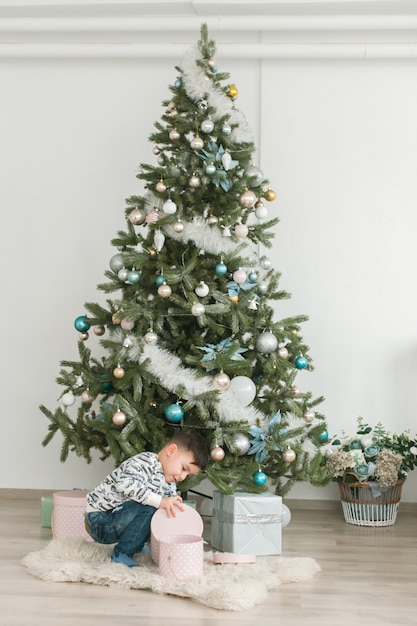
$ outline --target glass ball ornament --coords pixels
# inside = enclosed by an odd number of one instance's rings
[[[167,406],[164,411],[165,417],[172,423],[177,423],[181,421],[184,415],[184,413],[181,407],[178,403],[174,403]]]
[[[174,85],[176,89],[180,89],[182,86],[182,80],[183,79],[179,78],[175,81]]]
[[[248,437],[243,433],[234,433],[231,438],[231,444],[233,448],[233,452],[237,454],[238,456],[242,456],[246,455],[250,448],[250,442]]]
[[[300,389],[295,385],[294,384],[291,388],[292,395],[295,397],[298,397],[300,394]]]
[[[211,226],[218,224],[218,217],[214,215],[209,215],[207,219],[207,224],[209,224]]]
[[[253,476],[253,480],[256,485],[261,486],[265,485],[267,481],[267,475],[263,472],[261,471],[257,471]]]
[[[207,284],[203,281],[199,281],[201,282],[196,286],[194,291],[198,297],[205,297],[207,296],[209,292],[209,288]]]
[[[287,505],[283,504],[282,502],[281,509],[281,524],[282,528],[284,528],[288,526],[291,520],[291,512]]]
[[[89,330],[90,326],[85,315],[81,315],[76,318],[74,322],[74,326],[77,331],[81,333],[85,333]]]
[[[136,323],[132,320],[125,318],[124,317],[121,321],[121,324],[120,324],[123,329],[129,331],[133,329],[135,324]]]
[[[112,314],[112,323],[115,324],[120,324],[121,322],[122,317],[120,312],[119,311]]]
[[[162,179],[158,181],[155,186],[156,191],[160,193],[164,193],[167,189],[167,187],[164,181]]]
[[[221,262],[217,264],[215,268],[215,273],[219,276],[224,276],[227,272],[227,266],[222,262]]]
[[[179,221],[176,221],[173,226],[173,230],[177,233],[182,233],[184,230],[184,226],[183,222]]]
[[[252,165],[247,168],[244,172],[245,176],[251,179],[248,185],[252,188],[259,187],[264,180],[264,174],[262,170],[258,167]]]
[[[303,414],[304,420],[308,423],[310,423],[314,421],[316,415],[314,411],[310,409],[306,409]]]
[[[288,447],[287,449],[283,451],[282,456],[283,461],[286,463],[292,463],[296,458],[296,453],[292,449]]]
[[[154,146],[153,150],[153,154],[156,156],[160,154],[160,150],[159,146]],[[168,104],[168,110],[171,110],[169,106]],[[174,103],[169,103],[172,104]],[[175,106],[174,104],[173,106]]]
[[[256,272],[252,271],[248,274],[248,280],[253,284],[255,284],[257,282],[258,278],[258,276]]]
[[[231,379],[229,390],[232,391],[241,406],[248,406],[252,402],[256,395],[256,387],[254,382],[249,377],[243,376],[236,376]]]
[[[223,135],[227,136],[231,134],[232,130],[231,125],[227,122],[225,122],[222,126],[222,127],[221,131]]]
[[[322,443],[326,442],[328,440],[329,436],[328,432],[327,430],[323,430],[318,436],[319,441]]]
[[[176,128],[173,128],[169,133],[169,137],[172,141],[176,141],[180,138],[180,134]]]
[[[287,359],[289,355],[287,348],[284,346],[283,346],[279,348],[278,353],[279,356],[284,359]]]
[[[268,216],[268,211],[266,207],[261,203],[257,203],[258,205],[255,209],[255,215],[257,219],[266,219]]]
[[[95,399],[93,395],[91,393],[89,389],[85,389],[81,394],[81,399],[83,403],[87,404],[91,404],[94,400]]]
[[[216,388],[220,390],[224,390],[228,388],[230,385],[230,379],[228,375],[224,372],[218,372],[213,378],[213,384]]]
[[[70,406],[74,404],[75,402],[75,397],[72,391],[68,391],[62,395],[61,400],[64,406]]]
[[[196,317],[201,317],[205,312],[205,308],[203,304],[201,303],[196,303],[192,305],[191,310],[192,315],[193,315]]]
[[[127,281],[132,284],[136,284],[140,282],[141,274],[141,272],[136,270],[133,270],[133,269],[127,273]]]
[[[276,198],[276,192],[270,189],[267,189],[265,192],[263,197],[268,201],[274,201]]]
[[[240,205],[244,208],[252,208],[257,200],[257,197],[254,192],[248,189],[247,189],[240,195],[239,200]]]
[[[238,284],[244,284],[247,279],[247,273],[243,270],[239,268],[239,269],[234,272],[233,275],[233,280]]]
[[[157,286],[159,286],[165,283],[165,279],[162,275],[158,275],[155,279],[155,282]]]
[[[202,132],[207,133],[207,134],[212,132],[214,128],[214,124],[212,120],[208,118],[209,119],[206,119],[201,122],[200,129]]]
[[[150,345],[154,345],[157,343],[158,337],[156,333],[154,331],[150,330],[144,335],[144,340],[146,344]]]
[[[219,446],[215,446],[210,452],[210,457],[212,461],[218,462],[222,461],[224,459],[225,455],[224,449]]]
[[[189,178],[188,185],[189,187],[194,189],[200,187],[201,183],[201,179],[197,175],[193,175]]]
[[[118,366],[119,367],[114,368],[113,372],[113,376],[118,379],[122,379],[125,375],[125,371],[122,367]]]
[[[123,255],[119,253],[113,256],[112,256],[109,262],[109,265],[111,270],[116,273],[124,266]]]
[[[126,414],[119,410],[113,414],[112,419],[113,424],[117,426],[123,426],[126,422]]]
[[[295,363],[294,361],[296,367],[301,370],[306,368],[308,364],[308,362],[306,358],[304,356],[300,355],[295,359]]]
[[[169,198],[164,203],[162,208],[163,212],[167,215],[171,215],[176,213],[177,209],[177,207],[176,203]]]
[[[267,293],[268,289],[268,287],[266,283],[264,282],[260,282],[257,286],[257,290],[259,294],[263,295]]]
[[[249,230],[246,224],[237,224],[235,227],[234,231],[236,236],[240,238],[244,238],[247,237]]]
[[[278,341],[275,335],[271,332],[266,331],[260,334],[256,339],[255,344],[256,350],[262,354],[270,354],[276,350],[278,346]]]
[[[105,327],[102,325],[97,325],[93,327],[94,333],[96,336],[100,336],[104,335],[105,331]]]
[[[261,261],[260,259],[260,264],[263,269],[268,270],[271,268],[272,264],[271,260],[270,259],[266,257],[262,257]]]
[[[133,210],[132,210],[129,215],[129,221],[134,225],[140,225],[144,223],[146,218],[146,212],[142,209],[137,208]]]
[[[198,135],[197,135],[190,141],[190,145],[192,149],[196,151],[201,150],[204,146],[204,142],[202,138]]]
[[[87,332],[83,333],[80,333],[79,336],[79,340],[82,341],[87,341],[89,338],[89,333]]]
[[[158,287],[158,295],[163,298],[168,298],[171,296],[172,290],[170,286],[165,283]]]
[[[124,268],[124,267],[119,270],[118,275],[119,280],[123,281],[121,282],[125,282],[127,281],[127,277],[129,273],[130,270],[128,268]]]
[[[215,173],[217,168],[216,167],[214,164],[215,163],[208,163],[205,168],[205,173],[210,176],[211,176]]]

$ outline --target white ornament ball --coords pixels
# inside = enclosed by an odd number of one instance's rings
[[[118,273],[118,277],[122,282],[126,282],[127,281],[127,277],[130,271],[129,269],[123,267],[123,268],[120,269]]]
[[[116,273],[124,266],[123,256],[119,253],[111,257],[109,264],[112,271]]]
[[[183,222],[179,221],[178,221],[173,224],[173,229],[176,233],[180,233],[184,231],[184,226]]]
[[[159,193],[163,193],[166,191],[167,187],[163,180],[159,180],[155,187],[156,189]]]
[[[271,260],[269,258],[265,257],[263,257],[260,262],[261,267],[266,270],[268,270],[271,268],[272,264]]]
[[[207,284],[203,281],[200,281],[199,285],[197,285],[194,291],[198,297],[203,297],[207,296],[209,292],[209,288]]]
[[[188,182],[188,186],[191,188],[196,188],[200,187],[201,183],[201,179],[196,175],[192,175],[189,180]]]
[[[75,397],[72,391],[67,391],[69,392],[64,393],[61,399],[64,406],[70,406],[74,404],[75,402]]]
[[[243,284],[247,279],[247,275],[245,271],[241,269],[237,269],[233,274],[233,280],[238,284]]]
[[[171,296],[172,290],[170,286],[166,284],[163,284],[158,287],[158,292],[159,296],[163,298],[167,298]]]
[[[268,211],[266,207],[262,204],[261,204],[257,206],[255,210],[255,215],[257,218],[258,219],[266,219],[268,216]]]
[[[224,459],[225,454],[224,450],[221,447],[217,446],[210,451],[210,457],[213,461],[218,462]]]
[[[304,412],[303,416],[306,422],[309,423],[313,422],[313,419],[314,421],[316,415],[314,411],[310,409],[308,409]]]
[[[199,317],[205,314],[205,308],[203,304],[199,303],[194,303],[191,308],[191,312],[195,317]]]
[[[240,238],[244,238],[247,237],[249,231],[247,225],[245,224],[237,224],[234,231],[236,236]]]
[[[130,212],[129,217],[130,222],[134,225],[140,225],[144,223],[146,218],[146,214],[144,210],[142,209],[136,208]]]
[[[154,345],[157,343],[158,337],[156,333],[152,331],[148,331],[144,336],[144,340],[146,344],[150,345]]]
[[[190,145],[193,150],[200,150],[203,148],[204,144],[204,143],[203,139],[198,136],[196,136],[191,140]]]
[[[254,188],[260,186],[261,184],[264,180],[264,175],[262,171],[259,167],[254,166],[250,166],[244,171],[245,176],[249,177],[252,179],[250,183],[250,187]]]
[[[242,207],[247,208],[252,208],[257,200],[257,197],[253,191],[246,189],[241,195],[239,199],[239,201]]]
[[[269,354],[273,352],[277,349],[278,345],[278,341],[276,337],[273,333],[269,332],[262,332],[257,338],[255,344],[256,348],[260,353],[265,354]]]
[[[121,411],[117,411],[112,417],[112,421],[115,425],[120,426],[125,424],[126,420],[126,414]]]
[[[255,384],[249,377],[243,376],[236,376],[231,380],[229,388],[233,393],[241,406],[248,406],[252,402],[256,395],[256,388]]]
[[[292,463],[296,458],[296,453],[291,448],[287,448],[287,449],[283,451],[282,456],[284,462],[288,463]]]
[[[210,119],[206,119],[204,120],[203,120],[200,126],[201,131],[205,133],[210,133],[212,132],[214,128],[214,124],[212,120]]]
[[[287,359],[289,355],[287,348],[284,346],[279,348],[278,353],[281,358]]]
[[[170,199],[167,199],[163,205],[162,209],[164,213],[168,215],[175,214],[177,210],[177,206],[175,202]]]
[[[174,141],[178,140],[180,138],[180,134],[175,128],[171,130],[169,134],[169,138]]]

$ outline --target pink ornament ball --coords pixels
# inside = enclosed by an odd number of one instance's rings
[[[233,274],[233,280],[238,284],[243,284],[247,279],[247,275],[245,271],[241,269],[237,269]]]

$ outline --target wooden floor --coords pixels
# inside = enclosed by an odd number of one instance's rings
[[[396,524],[390,527],[374,528],[353,526],[345,523],[339,501],[286,501],[292,513],[291,523],[283,532],[283,556],[310,556],[318,561],[323,571],[310,581],[282,586],[271,592],[265,602],[246,612],[228,612],[211,609],[189,600],[159,595],[144,591],[122,590],[77,583],[48,583],[33,577],[20,565],[20,559],[29,552],[39,549],[51,539],[51,530],[40,527],[40,496],[47,492],[16,490],[0,490],[0,528],[1,532],[0,583],[0,625],[5,626],[150,626],[215,626],[219,625],[232,626],[300,626],[304,624],[311,626],[400,626],[417,625],[417,504],[401,503]]]

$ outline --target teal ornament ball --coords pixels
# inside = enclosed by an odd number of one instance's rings
[[[328,440],[329,436],[328,432],[327,430],[323,430],[318,436],[319,441],[322,443],[326,442]]]
[[[158,275],[155,280],[156,285],[159,286],[160,286],[165,283],[165,280],[163,276],[162,275]]]
[[[179,77],[175,82],[174,85],[176,89],[180,89],[182,86],[182,81]]]
[[[181,421],[184,415],[184,413],[180,405],[176,403],[175,404],[171,404],[166,407],[164,412],[166,417],[169,421],[173,423],[177,423]]]
[[[254,285],[257,282],[258,278],[257,273],[252,271],[253,272],[250,272],[248,276],[249,282],[253,283]]]
[[[74,324],[75,329],[81,333],[86,333],[90,328],[90,324],[87,322],[85,314],[81,316],[79,316],[75,319]]]
[[[265,484],[267,481],[267,476],[264,472],[260,471],[257,471],[253,476],[253,480],[256,485],[261,486],[265,485]]]
[[[307,367],[308,363],[307,359],[303,356],[300,356],[295,359],[295,366],[299,369],[304,369]]]
[[[135,284],[139,282],[141,277],[141,273],[139,271],[135,270],[132,270],[128,273],[127,278],[128,282],[132,284]]]
[[[215,271],[218,276],[224,276],[227,272],[227,266],[222,262],[221,262],[216,265]]]

